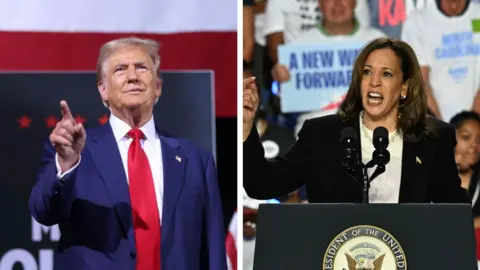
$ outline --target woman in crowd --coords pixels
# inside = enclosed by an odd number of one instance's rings
[[[480,156],[480,116],[474,112],[470,111],[465,111],[455,115],[449,122],[455,126],[456,132],[457,144],[455,148],[455,158],[461,181],[461,186],[466,189],[472,202],[473,210],[475,218],[475,228],[480,228],[480,204],[478,204],[480,192],[480,166],[479,162]]]

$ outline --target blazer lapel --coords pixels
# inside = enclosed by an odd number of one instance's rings
[[[134,231],[129,229],[132,228],[132,219],[131,206],[129,194],[129,189],[124,169],[117,143],[115,140],[112,129],[109,123],[106,124],[98,128],[91,136],[92,144],[90,144],[88,149],[91,153],[92,159],[97,169],[105,183],[108,191],[121,224],[124,230],[125,236],[126,234],[135,247],[133,232]]]
[[[401,179],[399,203],[405,203],[424,202],[427,189],[429,167],[431,162],[431,157],[427,156],[426,145],[425,141],[412,142],[404,141],[403,145]]]
[[[182,154],[180,146],[177,140],[173,138],[165,136],[160,136],[161,142],[164,173],[164,193],[162,217],[162,244],[172,229],[174,222],[174,215],[184,182],[184,172],[188,161],[186,157]]]

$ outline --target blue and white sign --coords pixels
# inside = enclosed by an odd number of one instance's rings
[[[317,111],[329,106],[330,104],[337,103],[342,100],[351,82],[352,70],[356,57],[362,48],[364,44],[363,42],[348,43],[336,42],[335,43],[329,42],[328,44],[308,45],[285,45],[279,47],[279,62],[287,67],[290,73],[290,80],[280,85],[281,108],[283,112],[294,112]]]

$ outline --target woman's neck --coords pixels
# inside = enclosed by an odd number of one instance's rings
[[[469,169],[471,170],[464,171],[458,174],[461,180],[461,186],[464,188],[468,190],[471,180],[471,178],[473,174],[473,170]]]
[[[363,116],[363,123],[368,129],[373,130],[380,126],[384,127],[390,132],[394,132],[397,130],[398,126],[398,112],[393,112],[390,114],[386,116],[377,117],[373,117],[369,115],[364,111]]]

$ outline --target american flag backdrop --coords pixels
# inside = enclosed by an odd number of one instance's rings
[[[227,262],[228,270],[238,270],[237,266],[238,258],[237,252],[238,232],[238,225],[237,220],[238,214],[236,210],[230,221],[226,238],[226,242]]]
[[[24,70],[33,71],[56,70],[94,70],[100,45],[109,40],[130,35],[155,39],[161,43],[161,69],[208,69],[215,71],[216,115],[220,117],[231,117],[236,115],[236,79],[237,41],[236,37],[237,21],[237,0],[231,0],[72,0],[68,1],[58,0],[0,0],[0,71]]]

